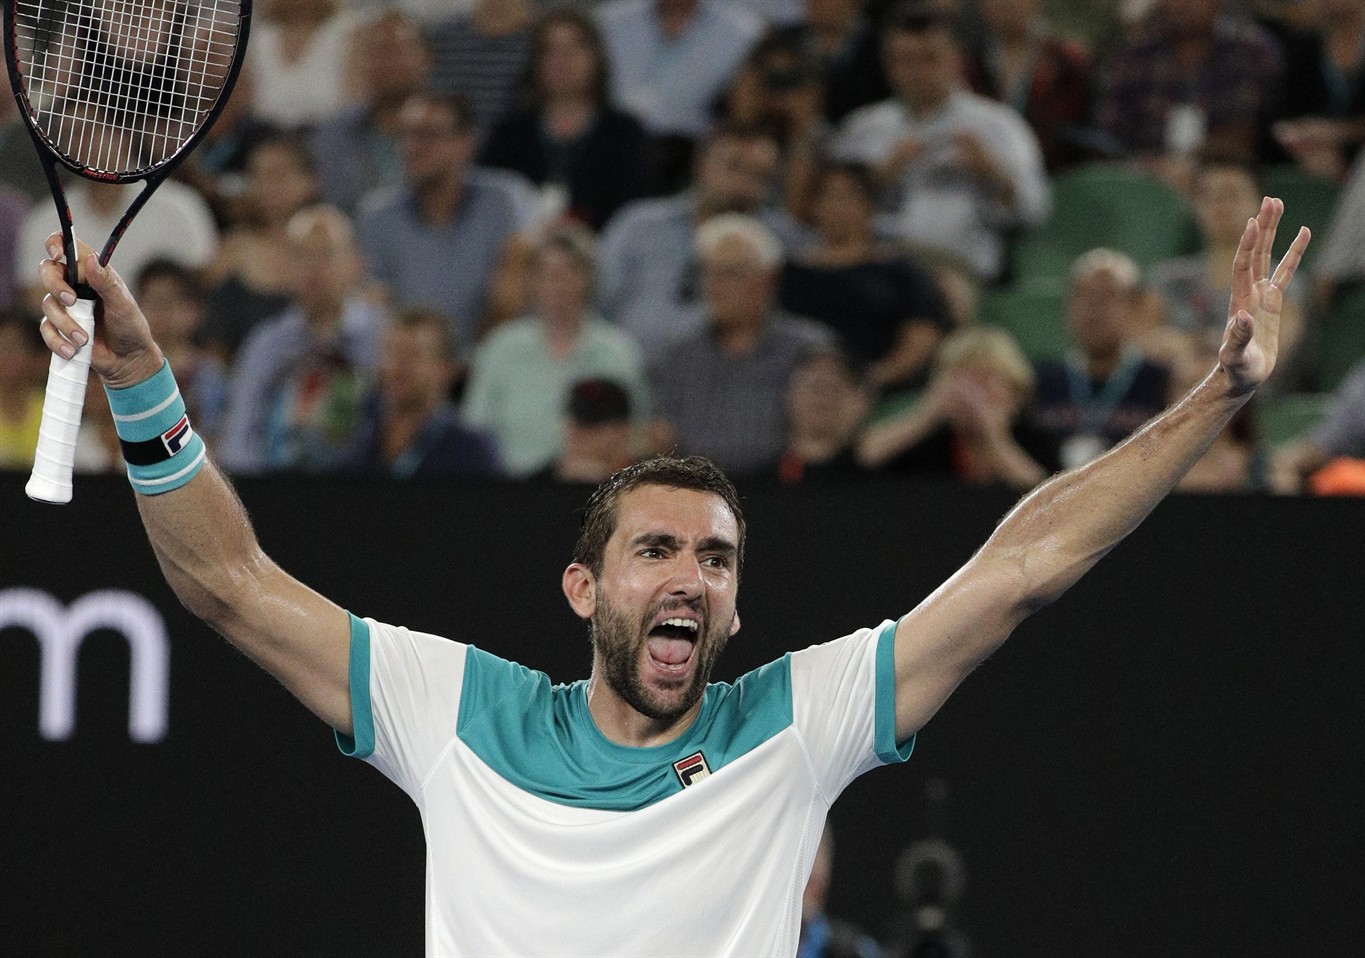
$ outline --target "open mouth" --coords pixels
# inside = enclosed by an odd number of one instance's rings
[[[656,668],[665,673],[681,674],[686,671],[690,663],[700,631],[700,622],[689,616],[673,616],[663,620],[648,632],[646,644],[650,659]]]

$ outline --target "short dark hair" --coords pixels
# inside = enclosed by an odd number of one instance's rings
[[[138,296],[142,295],[150,283],[161,280],[165,280],[175,284],[182,296],[194,302],[202,304],[206,296],[206,292],[197,273],[181,263],[166,257],[156,257],[149,261],[137,272],[134,283],[134,288]]]
[[[881,35],[884,37],[892,33],[908,33],[918,35],[940,31],[947,32],[956,42],[958,38],[959,22],[955,15],[925,0],[904,0],[891,6],[883,18],[881,24]]]
[[[618,471],[598,486],[586,504],[572,561],[584,565],[596,576],[601,575],[607,543],[617,527],[619,501],[626,492],[639,487],[649,485],[711,493],[721,497],[735,518],[738,529],[736,572],[742,572],[746,526],[737,490],[719,467],[705,457],[656,456],[632,464]]]
[[[607,104],[610,99],[610,66],[601,33],[594,19],[581,11],[562,7],[546,11],[537,22],[533,30],[523,83],[525,97],[532,106],[543,106],[544,94],[540,88],[539,65],[547,47],[549,31],[560,25],[576,28],[589,48],[594,61],[592,92],[594,103],[599,107]]]
[[[459,345],[448,317],[437,309],[425,306],[408,306],[393,311],[389,317],[389,323],[391,327],[404,330],[429,328],[436,332],[442,357],[446,359],[454,358],[459,352]]]

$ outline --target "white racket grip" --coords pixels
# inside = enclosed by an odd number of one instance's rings
[[[32,475],[26,486],[26,495],[35,500],[55,504],[68,504],[72,497],[72,479],[75,448],[83,410],[94,334],[94,299],[81,299],[66,310],[87,334],[86,344],[69,361],[54,353],[50,363],[42,416]]]

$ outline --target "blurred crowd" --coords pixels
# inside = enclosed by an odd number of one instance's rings
[[[708,455],[739,479],[810,485],[891,473],[1021,489],[1101,454],[1189,388],[1211,368],[1225,322],[1233,249],[1271,174],[1321,201],[1312,254],[1285,309],[1282,361],[1265,395],[1244,410],[1185,481],[1195,491],[1365,492],[1365,363],[1365,312],[1357,289],[1365,274],[1365,45],[1365,0],[1126,0],[1110,4],[1033,0],[578,0],[258,0],[244,72],[216,125],[136,219],[114,255],[174,368],[194,421],[226,471],[498,476],[531,481],[595,482],[636,458],[660,451]],[[37,335],[37,260],[57,218],[11,96],[0,109],[0,468],[24,469],[33,455],[47,356]],[[1077,204],[1075,185],[1098,174],[1174,203],[1190,233],[1162,250],[1141,215],[1125,216],[1105,235],[1058,224],[1097,224],[1103,193]],[[70,183],[77,233],[101,243],[139,188]],[[77,460],[84,471],[120,470],[119,443],[92,387]],[[1033,257],[1050,229],[1086,247]],[[1285,225],[1302,223],[1291,195]]]

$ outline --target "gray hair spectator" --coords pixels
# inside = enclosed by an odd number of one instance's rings
[[[694,231],[710,217],[727,212],[748,214],[772,229],[788,252],[804,243],[807,235],[786,211],[768,206],[776,183],[780,154],[774,135],[750,126],[721,124],[712,130],[697,157],[695,187],[669,198],[636,201],[622,208],[603,232],[599,264],[599,299],[606,317],[632,333],[650,358],[672,338],[700,328],[702,322]]]
[[[697,237],[705,326],[670,343],[650,367],[663,434],[673,438],[681,455],[705,455],[734,475],[755,475],[774,470],[787,440],[785,397],[792,374],[809,351],[830,346],[834,336],[818,323],[779,312],[775,303],[782,247],[774,234],[755,218],[725,213],[705,223]]]

